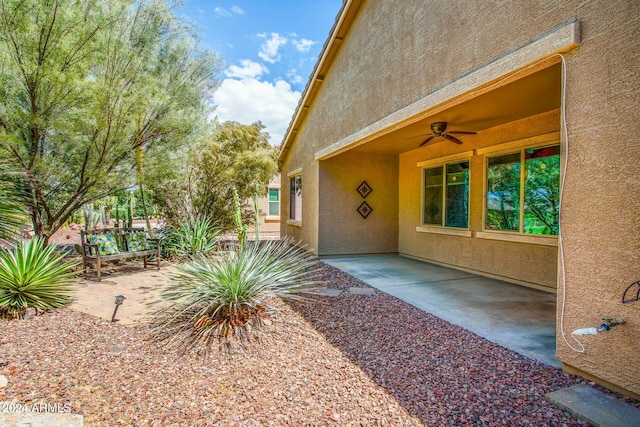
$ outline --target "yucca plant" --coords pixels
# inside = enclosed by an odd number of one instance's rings
[[[70,280],[76,273],[72,270],[78,263],[71,261],[65,261],[62,253],[57,251],[55,246],[51,245],[47,246],[43,238],[35,238],[17,243],[15,247],[11,249],[0,248],[0,311],[12,317],[19,317],[23,316],[27,308],[46,309],[54,308],[64,305],[71,295],[72,289]]]
[[[162,299],[169,304],[155,313],[153,336],[162,339],[168,339],[175,348],[190,349],[196,347],[199,352],[207,353],[212,344],[235,338],[245,339],[250,328],[262,326],[262,320],[278,312],[271,302],[275,297],[290,298],[301,298],[300,292],[311,291],[316,283],[317,260],[306,252],[294,246],[288,241],[270,241],[266,242],[248,242],[236,251],[223,252],[211,257],[199,257],[177,267],[178,273],[172,276],[172,283],[161,292]]]
[[[216,249],[218,238],[220,233],[211,220],[205,217],[198,217],[191,222],[187,221],[180,223],[177,229],[170,231],[164,236],[162,245],[168,254],[184,258],[210,254]]]

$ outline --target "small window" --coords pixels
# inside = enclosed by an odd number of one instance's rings
[[[518,232],[528,234],[558,235],[559,225],[560,154],[559,145],[523,149],[519,152],[492,157],[488,157],[487,168],[486,229]]]
[[[302,174],[298,174],[290,178],[290,212],[289,219],[296,221],[302,221]]]
[[[469,198],[469,161],[464,161],[444,165],[432,168],[425,168],[423,174],[424,189],[423,202],[423,225],[430,225],[460,228],[468,228]]]
[[[268,216],[279,216],[280,208],[280,189],[276,188],[268,188]]]

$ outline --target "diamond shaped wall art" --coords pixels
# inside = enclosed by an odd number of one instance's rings
[[[357,210],[360,215],[365,219],[369,216],[373,209],[365,202],[367,201],[363,201],[361,205],[359,206]]]
[[[363,197],[361,198],[366,198],[372,191],[372,189],[365,180],[358,187],[357,189],[358,193]]]

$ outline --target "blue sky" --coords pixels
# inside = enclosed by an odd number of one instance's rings
[[[272,144],[280,144],[309,76],[342,4],[342,0],[237,0],[233,1],[199,0],[184,0],[183,6],[176,10],[177,14],[185,16],[195,24],[201,35],[201,47],[215,51],[225,62],[226,68],[219,76],[221,84],[213,98],[216,108],[215,114],[222,121],[232,120],[247,124],[260,120],[265,126]]]

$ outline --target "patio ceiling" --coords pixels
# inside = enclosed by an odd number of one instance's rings
[[[469,100],[447,109],[428,116],[404,127],[385,134],[376,139],[354,148],[355,151],[376,152],[381,153],[396,154],[417,149],[420,143],[431,134],[430,123],[441,121],[448,122],[448,130],[461,130],[478,132],[514,121],[560,108],[561,100],[561,65],[558,63]]]

